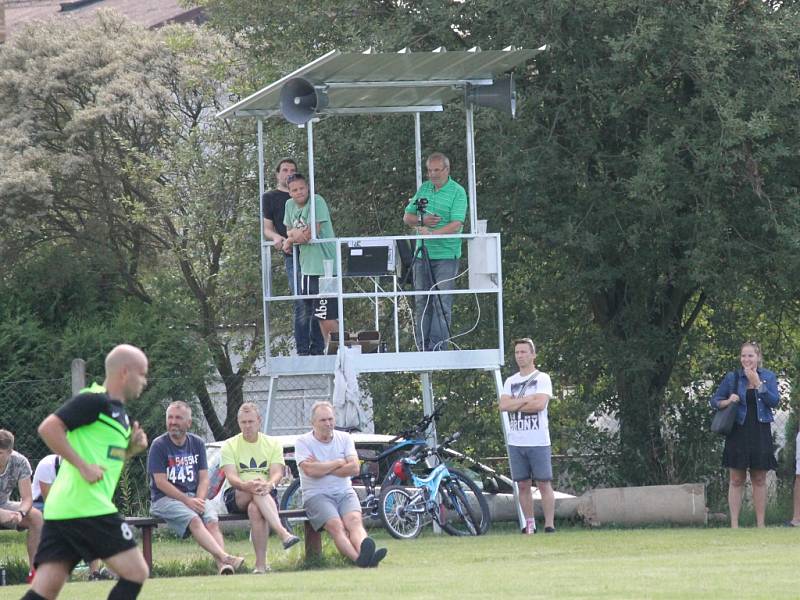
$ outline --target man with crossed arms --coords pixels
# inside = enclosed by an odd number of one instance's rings
[[[535,526],[531,488],[534,479],[540,492],[545,521],[545,533],[554,533],[554,494],[551,483],[552,479],[551,453],[547,407],[552,394],[552,385],[549,375],[538,371],[535,365],[536,353],[533,341],[528,338],[514,340],[514,352],[519,372],[505,380],[503,393],[499,400],[499,410],[508,412],[509,428],[507,439],[509,459],[512,478],[517,484],[520,507],[526,520],[525,534],[535,534]]]

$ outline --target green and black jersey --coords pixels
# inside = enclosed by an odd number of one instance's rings
[[[131,434],[131,427],[123,404],[104,393],[80,393],[55,412],[68,428],[67,439],[80,457],[89,464],[95,464],[104,468],[104,475],[100,481],[90,484],[83,478],[77,468],[67,461],[63,462],[45,504],[44,517],[48,520],[60,520],[91,517],[112,514],[119,512],[111,500],[122,471]]]

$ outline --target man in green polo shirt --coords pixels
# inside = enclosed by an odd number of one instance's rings
[[[125,410],[125,403],[139,397],[146,383],[148,364],[145,354],[138,348],[124,344],[115,347],[105,358],[105,392],[82,392],[45,419],[39,427],[39,434],[50,449],[64,458],[62,465],[49,493],[44,511],[44,527],[34,563],[37,569],[30,589],[22,600],[52,600],[57,597],[72,570],[82,558],[88,563],[101,557],[120,578],[107,597],[111,600],[131,600],[137,597],[149,571],[130,529],[120,516],[112,499],[126,459],[146,449],[147,437],[137,422],[131,424]]]
[[[437,151],[429,156],[426,163],[429,180],[420,187],[405,208],[404,223],[414,228],[419,235],[430,236],[461,233],[466,216],[467,198],[464,188],[449,177],[450,163],[448,157]],[[461,253],[461,238],[439,239],[428,237],[417,243],[413,273],[416,291],[448,290],[454,289]],[[424,351],[446,350],[449,345],[453,295],[420,295],[415,298],[415,323],[417,348]],[[422,249],[422,242],[430,260],[426,262]]]

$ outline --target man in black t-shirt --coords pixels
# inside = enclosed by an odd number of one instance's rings
[[[287,254],[283,252],[282,247],[287,231],[284,222],[285,204],[290,197],[287,184],[288,177],[296,172],[297,168],[296,162],[290,158],[283,158],[278,163],[276,169],[277,188],[264,193],[262,197],[262,209],[264,236],[266,240],[271,240],[273,244],[284,257],[289,289],[292,294],[298,294],[301,287],[301,276],[298,256],[297,268],[295,271],[295,261],[291,252]],[[324,343],[318,320],[313,318],[307,303],[302,300],[296,300],[294,306],[294,335],[298,355],[318,355],[324,353]]]

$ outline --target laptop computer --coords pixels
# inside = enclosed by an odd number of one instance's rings
[[[388,243],[384,245],[370,245],[346,246],[347,254],[345,262],[345,276],[378,276],[391,275],[390,264],[390,247]]]

